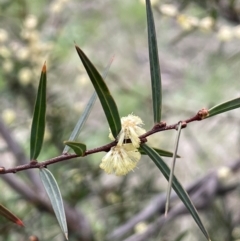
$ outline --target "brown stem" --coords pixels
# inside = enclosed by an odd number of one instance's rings
[[[4,167],[0,167],[0,174],[14,173],[25,170],[36,168],[43,168],[48,166],[49,165],[63,161],[64,161],[79,157],[79,155],[75,154],[63,154],[61,155],[53,158],[42,162],[38,162],[34,160],[27,164],[17,166],[12,168],[6,169]],[[165,131],[173,129],[177,129],[178,123],[182,122],[182,128],[186,127],[188,122],[189,123],[195,121],[199,121],[204,119],[208,114],[208,112],[206,109],[202,109],[194,116],[190,118],[179,122],[171,125],[168,125],[164,122],[157,123],[152,129],[139,137],[141,141],[141,143],[144,143],[148,140],[145,138],[153,134],[161,131]],[[96,153],[101,152],[106,152],[110,150],[111,148],[117,144],[116,140],[112,142],[103,146],[86,151],[84,155],[85,156]]]

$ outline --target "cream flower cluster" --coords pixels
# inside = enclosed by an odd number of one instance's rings
[[[118,142],[116,146],[112,147],[110,151],[103,157],[100,167],[106,171],[109,174],[113,173],[119,176],[124,175],[135,168],[141,156],[138,150],[140,145],[140,141],[139,136],[147,132],[141,127],[143,124],[142,120],[137,116],[131,114],[126,117],[122,117],[121,120],[122,128],[118,136]],[[109,138],[115,140],[112,134],[110,131]],[[127,143],[127,139],[131,141],[131,143]]]
[[[211,16],[207,16],[203,18],[200,19],[194,16],[190,16],[188,15],[182,14],[174,4],[160,4],[159,9],[162,14],[168,17],[175,18],[180,27],[184,30],[189,31],[194,29],[198,29],[204,32],[216,32],[216,36],[220,41],[225,42],[231,41],[233,39],[240,39],[240,23],[236,26],[218,25],[216,19],[215,19]]]

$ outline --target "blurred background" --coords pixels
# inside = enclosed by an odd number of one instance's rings
[[[93,88],[74,47],[75,43],[80,46],[101,73],[113,57],[114,59],[106,80],[119,108],[120,115],[125,116],[133,112],[144,120],[146,130],[150,130],[153,126],[145,5],[143,0],[104,0],[100,1],[86,0],[70,0],[40,1],[20,0],[16,1],[0,0],[0,152],[0,165],[7,168],[26,163],[29,159],[29,143],[31,120],[41,69],[46,60],[48,77],[47,110],[47,123],[44,145],[38,161],[43,161],[61,154],[64,148],[63,141],[68,139],[88,100],[93,92]],[[152,0],[158,43],[163,90],[163,119],[169,125],[193,116],[203,107],[207,108],[240,96],[240,0],[214,0],[210,1],[186,0],[176,1]],[[149,158],[142,157],[136,169],[123,178],[105,174],[99,167],[104,152],[48,166],[57,180],[66,204],[69,232],[69,240],[89,241],[100,240],[154,241],[159,240],[206,240],[193,219],[183,207],[174,193],[168,218],[164,219],[164,208],[167,183],[162,174]],[[240,115],[238,109],[206,120],[189,124],[182,132],[179,150],[181,157],[177,162],[175,174],[191,196],[210,235],[212,240],[240,241],[240,213],[239,209],[240,195],[238,170],[240,166]],[[38,176],[38,169],[14,174],[2,175],[0,181],[0,203],[10,209],[24,221],[26,228],[20,228],[0,216],[0,240],[36,240],[45,241],[49,240],[60,241],[64,239]],[[108,125],[99,101],[97,101],[78,140],[87,144],[88,149],[108,143]],[[151,136],[148,141],[150,146],[173,151],[176,131],[166,131]],[[164,158],[167,164],[171,165],[171,158]]]

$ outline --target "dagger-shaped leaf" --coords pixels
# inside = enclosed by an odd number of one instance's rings
[[[175,143],[174,152],[172,163],[172,165],[170,173],[168,185],[167,192],[167,196],[165,208],[165,216],[167,215],[170,203],[170,199],[172,186],[172,182],[174,174],[174,172],[176,161],[177,153],[180,137],[182,127],[182,123],[180,122],[178,125],[178,130]]]
[[[119,133],[121,129],[121,123],[120,118],[116,104],[106,84],[101,76],[97,70],[84,53],[77,45],[76,49],[79,56],[84,66],[93,85],[100,101],[106,117],[110,128],[113,135],[116,138]]]
[[[181,200],[189,211],[196,223],[204,235],[207,239],[207,240],[211,240],[200,218],[196,209],[189,196],[185,190],[175,176],[173,174],[172,186],[175,191]],[[145,152],[151,159],[159,169],[167,180],[169,180],[170,173],[170,169],[169,168],[165,163],[157,152],[156,152],[150,147],[145,144],[141,144],[141,147]]]
[[[7,208],[0,204],[0,215],[3,216],[9,220],[15,223],[20,226],[24,226],[23,222],[10,211]]]
[[[165,150],[156,148],[151,148],[154,150],[161,156],[169,157],[173,157],[173,153]],[[142,155],[146,155],[146,154],[143,149],[140,148],[139,151]],[[178,155],[175,157],[180,158],[182,157]]]
[[[79,119],[72,132],[69,138],[69,141],[75,141],[79,134],[88,117],[97,97],[97,96],[96,92],[94,92],[91,97],[86,106],[84,111]],[[69,145],[65,142],[64,141],[65,146],[63,152],[63,153],[67,153],[69,151],[70,145]],[[77,154],[76,151],[75,153]]]
[[[150,0],[146,0],[147,25],[148,33],[148,42],[149,52],[150,70],[151,76],[152,94],[153,106],[154,122],[158,124],[161,120],[162,100],[162,93],[161,80],[160,67],[158,54],[158,50],[156,34],[155,27],[154,19],[152,11],[151,6]]]
[[[71,141],[65,141],[64,144],[72,148],[75,153],[80,156],[83,156],[86,150],[86,145],[82,143]]]
[[[63,203],[61,194],[57,183],[54,177],[51,172],[47,169],[45,168],[41,168],[40,171],[40,177],[44,187],[50,200],[55,214],[62,231],[67,239],[68,239],[68,232],[66,218]]]
[[[221,113],[229,111],[240,107],[240,96],[239,98],[233,99],[226,102],[220,104],[213,107],[208,110],[209,115],[205,118],[208,118],[218,114],[222,114]]]
[[[82,114],[74,128],[68,140],[71,141],[75,141],[79,134],[87,119],[89,115],[96,100],[97,96],[97,95],[95,90],[88,102]],[[103,75],[103,79],[105,79],[108,73],[108,72],[113,60],[113,57],[107,66],[104,70]],[[70,147],[66,145],[65,146],[63,152],[63,153],[67,153],[68,152]]]
[[[32,160],[36,160],[41,150],[42,145],[44,136],[45,126],[46,105],[46,85],[47,79],[46,68],[46,64],[44,64],[42,70],[38,89],[33,116],[31,131],[30,144],[30,159]]]

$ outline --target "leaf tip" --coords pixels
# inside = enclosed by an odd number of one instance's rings
[[[78,52],[80,49],[78,45],[77,46],[75,42],[75,47]]]
[[[43,67],[42,68],[42,72],[45,73],[46,73],[46,62],[45,60]]]
[[[24,223],[19,219],[18,220],[17,219],[15,223],[20,226],[25,227]]]
[[[68,232],[64,233],[67,240],[68,240],[68,233],[66,233]]]

